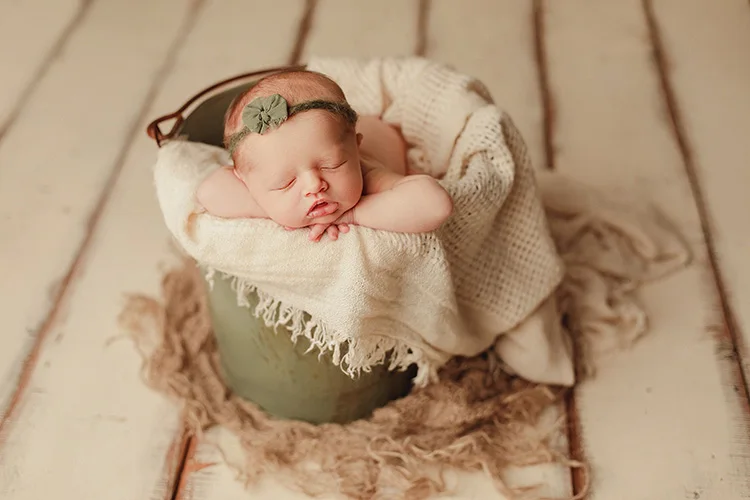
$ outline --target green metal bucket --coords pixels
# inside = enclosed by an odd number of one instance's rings
[[[256,294],[249,295],[250,307],[237,306],[236,293],[231,287],[229,280],[215,277],[213,290],[208,291],[208,302],[225,378],[230,388],[238,395],[252,401],[274,416],[302,420],[314,423],[332,422],[343,423],[366,417],[375,409],[407,393],[410,387],[411,372],[390,372],[383,366],[374,367],[370,373],[365,373],[353,379],[332,363],[330,352],[321,356],[317,349],[306,352],[311,343],[302,336],[292,343],[290,332],[283,327],[274,331],[252,314],[258,299]]]
[[[321,355],[317,349],[306,352],[311,343],[303,336],[293,343],[288,328],[268,328],[262,320],[254,316],[253,311],[258,302],[257,294],[251,294],[247,297],[251,307],[239,306],[229,280],[216,275],[212,288],[206,286],[209,307],[223,370],[228,385],[234,393],[257,404],[268,413],[276,417],[318,423],[332,422],[344,423],[366,417],[375,409],[410,392],[414,370],[391,372],[384,366],[374,367],[371,372],[351,378],[332,362],[330,354]],[[178,125],[172,132],[193,141],[221,146],[224,114],[233,99],[253,84],[250,82],[235,86],[204,101],[183,120],[180,116]]]

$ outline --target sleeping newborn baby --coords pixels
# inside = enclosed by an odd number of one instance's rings
[[[358,117],[346,101],[343,91],[334,81],[319,73],[295,70],[275,74],[264,78],[234,101],[225,117],[224,140],[234,164],[218,169],[202,182],[197,192],[197,200],[209,214],[227,218],[269,218],[289,230],[310,228],[309,238],[317,242],[325,233],[334,240],[352,224],[394,232],[415,233],[436,230],[452,214],[452,200],[436,179],[428,175],[406,173],[406,145],[398,131],[375,116]]]

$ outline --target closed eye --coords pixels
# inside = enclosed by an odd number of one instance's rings
[[[344,161],[334,166],[328,167],[323,167],[324,170],[334,170],[339,168],[347,163],[347,161]]]
[[[283,190],[287,189],[293,185],[296,179],[296,178],[297,177],[293,178],[288,182],[279,188],[275,189],[275,190],[280,191],[278,190]]]

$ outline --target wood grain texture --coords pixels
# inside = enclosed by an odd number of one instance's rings
[[[426,53],[427,49],[429,26],[429,20],[432,4],[432,0],[419,0],[417,18],[416,45],[413,53],[415,56],[424,57]]]
[[[419,2],[415,0],[380,0],[376,2],[352,2],[348,0],[318,0],[312,29],[303,52],[303,61],[315,56],[334,57],[374,57],[396,55],[411,55],[418,43]]]
[[[544,129],[544,107],[540,86],[540,76],[535,45],[534,8],[533,2],[520,2],[509,0],[497,1],[487,0],[471,2],[470,6],[449,0],[433,0],[429,20],[429,29],[426,56],[451,65],[464,72],[477,77],[487,85],[496,103],[510,114],[527,143],[533,164],[537,168],[546,168]]]
[[[70,37],[64,60],[49,70],[13,127],[0,144],[0,215],[4,241],[0,249],[0,262],[7,263],[0,287],[0,296],[13,298],[0,303],[0,313],[7,333],[0,340],[0,414],[5,414],[25,365],[50,324],[52,313],[59,314],[63,290],[70,284],[82,259],[82,244],[90,235],[91,226],[122,163],[122,154],[137,130],[139,117],[169,54],[171,43],[184,25],[192,4],[174,1],[140,5],[137,10],[127,1],[113,1],[94,4],[81,27]],[[126,16],[143,18],[137,31],[121,20]]]
[[[11,126],[46,73],[61,55],[71,35],[79,28],[91,5],[91,0],[31,0],[22,2],[0,2],[0,68],[3,68],[3,76],[0,80],[0,141]]]
[[[141,138],[140,151],[130,155],[127,174],[120,180],[93,239],[86,263],[67,301],[68,315],[53,325],[38,355],[37,363],[12,419],[0,437],[0,497],[14,500],[102,498],[121,500],[137,498],[165,498],[179,461],[181,440],[176,440],[183,425],[175,406],[145,386],[139,378],[140,358],[130,341],[124,337],[117,323],[125,292],[137,291],[156,296],[160,290],[159,266],[169,263],[170,255],[164,231],[158,223],[156,201],[145,195],[142,186],[150,184],[149,145]]]
[[[317,6],[318,0],[305,0],[305,8],[299,23],[298,24],[297,32],[294,45],[288,60],[288,65],[297,65],[303,62],[302,60],[302,53],[307,43],[308,36],[312,26],[314,14]]]
[[[553,147],[552,140],[554,136],[554,112],[549,87],[548,65],[545,38],[545,31],[544,0],[533,0],[533,12],[534,50],[540,99],[542,100],[543,123],[544,161],[541,167],[554,170],[555,162],[555,153]]]
[[[740,360],[746,395],[750,388],[748,380],[750,370],[750,267],[747,262],[750,255],[750,231],[747,218],[750,213],[750,200],[746,193],[750,180],[750,61],[746,52],[750,42],[750,7],[745,0],[723,0],[713,3],[706,19],[704,2],[694,1],[660,1],[644,3],[653,20],[652,28],[658,38],[665,92],[669,96],[675,134],[681,141],[684,160],[694,196],[698,203],[711,266],[717,286],[728,337],[724,339],[731,354]]]
[[[128,342],[116,343],[120,332],[116,323],[123,296],[119,285],[130,286],[137,282],[142,290],[159,293],[159,276],[154,266],[167,255],[164,237],[134,246],[133,242],[149,234],[128,218],[136,215],[139,205],[120,207],[115,218],[110,218],[103,243],[93,236],[109,194],[125,161],[125,152],[145,124],[146,113],[165,74],[169,71],[176,52],[198,13],[201,1],[145,6],[135,11],[129,4],[113,2],[94,10],[71,40],[65,64],[41,83],[39,92],[56,102],[71,98],[87,112],[75,114],[70,108],[66,117],[80,137],[49,130],[52,149],[39,148],[49,157],[40,169],[50,183],[57,175],[60,185],[46,184],[39,201],[34,199],[38,187],[21,176],[14,200],[20,207],[24,196],[31,201],[38,226],[20,236],[46,236],[45,230],[54,234],[40,216],[51,216],[60,203],[76,203],[75,197],[92,196],[95,202],[89,213],[64,210],[64,214],[77,216],[84,231],[71,265],[53,295],[52,306],[34,340],[0,423],[0,497],[17,499],[54,497],[63,498],[139,498],[165,487],[173,472],[161,470],[174,447],[174,435],[181,424],[173,406],[147,390],[138,380],[138,356]],[[98,79],[100,69],[91,47],[113,46],[110,55],[141,68],[152,80],[144,82],[145,92],[131,81],[124,69]],[[119,141],[103,141],[92,155],[76,152],[84,158],[53,157],[56,142],[86,150],[85,131],[95,139],[120,131]],[[86,183],[95,166],[80,162],[108,152],[113,164],[104,169],[104,186],[95,191],[97,184]],[[119,30],[124,12],[147,19],[138,32]],[[7,140],[23,141],[27,132],[27,110]],[[128,95],[142,106],[119,106],[106,103],[121,94]],[[139,250],[149,265],[131,271],[124,263],[131,259],[138,260]],[[3,336],[3,355],[13,355],[7,348],[24,335]],[[43,248],[42,261],[56,258],[55,247]],[[44,125],[44,107],[56,109],[45,102],[33,117]],[[15,229],[12,216],[2,220],[3,231]],[[20,238],[12,243],[23,245],[46,243]],[[19,306],[17,294],[3,306]],[[88,99],[99,107],[87,111]],[[114,40],[126,41],[119,51]],[[74,189],[83,187],[92,190],[91,194]],[[34,151],[35,143],[27,143],[27,150]],[[152,59],[141,56],[149,48]],[[91,122],[98,118],[99,131]],[[82,68],[94,74],[79,74]],[[30,210],[16,212],[25,216]]]
[[[713,331],[723,324],[715,284],[707,264],[706,246],[699,215],[677,142],[674,137],[653,62],[647,23],[640,2],[596,3],[577,1],[546,3],[546,34],[550,87],[556,112],[554,144],[557,168],[615,197],[629,198],[632,204],[647,202],[657,205],[681,231],[695,253],[695,262],[688,270],[643,288],[641,298],[650,316],[650,333],[632,349],[606,360],[596,378],[581,385],[575,393],[585,453],[593,469],[592,500],[691,498],[733,500],[748,497],[750,447],[736,436],[747,435],[750,426],[745,413],[746,399],[732,387],[732,362],[716,354],[719,344]]]

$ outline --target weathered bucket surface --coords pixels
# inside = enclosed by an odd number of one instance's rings
[[[302,420],[314,423],[333,422],[343,423],[365,417],[378,407],[385,405],[388,401],[405,395],[409,390],[412,373],[389,372],[384,366],[375,367],[370,373],[363,373],[353,379],[332,363],[330,352],[321,356],[317,349],[306,352],[311,343],[302,336],[293,344],[289,330],[284,328],[272,329],[254,316],[253,311],[257,303],[257,294],[249,295],[250,307],[237,305],[236,292],[232,289],[230,280],[217,277],[213,281],[213,289],[208,291],[208,302],[225,378],[230,388],[238,395],[255,403],[273,416]]]
[[[273,416],[317,423],[332,422],[343,423],[365,417],[391,400],[406,395],[410,389],[414,371],[400,372],[389,372],[385,366],[374,367],[371,372],[351,378],[332,362],[330,354],[321,355],[317,349],[306,352],[311,343],[302,336],[294,344],[291,340],[291,332],[285,328],[274,329],[266,326],[262,319],[255,317],[253,312],[258,300],[257,294],[247,295],[251,307],[239,306],[230,280],[215,276],[212,288],[206,287],[209,307],[223,370],[229,388],[236,394],[255,403]],[[177,133],[189,140],[221,146],[224,115],[233,98],[252,85],[247,83],[229,89],[203,102],[185,118]]]

